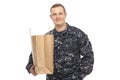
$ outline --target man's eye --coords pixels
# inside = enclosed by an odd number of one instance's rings
[[[58,13],[61,15],[62,15],[62,13]]]
[[[54,16],[57,14],[52,14]]]

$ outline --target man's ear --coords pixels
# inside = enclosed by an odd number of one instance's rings
[[[67,13],[65,13],[65,18],[67,15]]]
[[[51,20],[52,18],[52,16],[50,15]]]

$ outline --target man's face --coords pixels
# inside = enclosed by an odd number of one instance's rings
[[[60,6],[58,7],[52,8],[51,11],[51,15],[50,16],[53,21],[53,22],[55,25],[56,26],[61,26],[65,23],[66,13],[65,13],[63,8]]]

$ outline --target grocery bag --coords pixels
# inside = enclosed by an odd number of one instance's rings
[[[49,34],[45,35],[35,35],[31,36],[32,48],[32,53],[33,61],[35,68],[35,72],[38,74],[53,74],[54,66],[54,62],[53,64],[54,60],[54,36],[52,34]]]

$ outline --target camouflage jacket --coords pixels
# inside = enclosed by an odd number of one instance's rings
[[[94,61],[94,57],[92,47],[87,35],[81,30],[73,26],[71,26],[68,24],[67,23],[67,28],[63,31],[62,32],[58,32],[54,29],[48,32],[47,34],[54,34],[54,74],[48,74],[47,76],[47,80],[83,80],[84,77],[92,72],[93,68]],[[26,68],[28,71],[28,73],[30,68],[33,64],[32,57],[32,53],[29,58],[29,61],[26,67]]]

